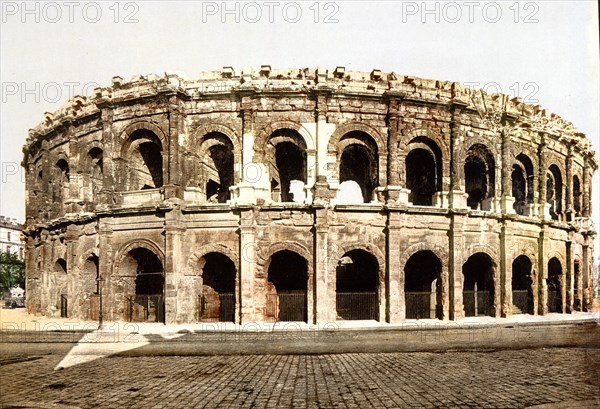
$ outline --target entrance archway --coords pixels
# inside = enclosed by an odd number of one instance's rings
[[[495,263],[487,253],[480,252],[471,255],[463,265],[463,277],[464,281],[463,288],[463,298],[465,317],[474,316],[487,315],[494,316],[494,277]]]
[[[302,321],[307,322],[307,291],[308,267],[306,259],[295,252],[287,250],[282,250],[272,254],[268,269],[267,296],[265,314],[266,321]]]
[[[135,277],[134,283],[135,291],[134,295],[126,296],[126,317],[129,321],[138,322],[164,322],[164,277],[163,264],[156,254],[147,248],[139,247],[129,251],[127,255],[121,264],[120,274],[126,276]]]
[[[548,311],[551,313],[563,313],[562,286],[562,267],[560,262],[555,256],[548,261],[548,278],[546,278],[548,298]]]
[[[336,306],[338,319],[351,320],[379,320],[378,292],[378,274],[379,268],[376,257],[364,250],[357,249],[346,252],[338,262],[336,270]]]
[[[430,250],[424,250],[413,254],[408,260],[404,268],[405,280],[405,296],[406,318],[412,319],[435,318],[441,318],[442,312],[442,307],[441,303],[442,295],[441,274],[442,264],[438,257]]]
[[[524,255],[520,255],[512,262],[512,295],[513,313],[533,314],[532,271],[532,264],[530,258]]]
[[[208,321],[234,322],[235,312],[235,282],[236,270],[235,265],[229,257],[217,252],[212,252],[203,256],[204,264],[202,268],[202,293],[200,296],[200,321]]]

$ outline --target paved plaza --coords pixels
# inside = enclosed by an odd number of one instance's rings
[[[164,356],[133,357],[116,355],[58,370],[54,369],[63,357],[60,353],[33,355],[0,355],[2,408],[92,408],[165,408],[210,407],[363,408],[370,407],[393,408],[475,407],[498,408],[515,408],[535,406],[592,408],[600,406],[600,350],[593,348],[540,348],[533,349],[466,352],[363,353],[322,355]]]

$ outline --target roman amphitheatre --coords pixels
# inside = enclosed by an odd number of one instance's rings
[[[309,323],[362,320],[396,323],[412,319],[457,320],[472,316],[508,317],[515,314],[539,315],[590,310],[594,229],[591,219],[591,181],[598,164],[589,140],[569,122],[543,108],[502,94],[490,94],[453,82],[380,72],[350,72],[343,67],[277,70],[265,65],[254,69],[225,67],[190,78],[178,72],[134,77],[129,82],[114,76],[111,87],[97,88],[91,96],[73,98],[28,133],[23,162],[26,173],[26,245],[27,307],[32,313],[58,317],[174,323],[303,321]]]

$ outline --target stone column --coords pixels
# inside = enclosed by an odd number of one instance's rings
[[[111,108],[103,108],[101,111],[102,137],[103,155],[103,185],[101,189],[96,207],[101,209],[107,207],[115,201],[114,194],[115,190],[124,189],[122,183],[117,184],[117,180],[115,177],[117,170],[114,158],[120,156],[120,148],[113,131],[113,112]]]
[[[315,323],[324,323],[335,322],[336,317],[335,298],[335,280],[331,279],[330,274],[335,274],[335,271],[330,272],[330,261],[328,233],[328,224],[327,215],[328,211],[327,207],[320,207],[315,209],[314,259],[313,280],[313,293],[314,317],[309,317],[309,320],[313,318]]]
[[[512,264],[510,248],[511,244],[511,238],[513,233],[510,228],[510,224],[506,220],[502,220],[502,226],[500,236],[500,267],[500,281],[499,285],[500,291],[500,317],[508,317],[512,316]],[[498,316],[498,312],[497,310],[496,316]]]
[[[386,228],[387,232],[386,237],[386,254],[387,258],[386,262],[387,266],[386,270],[387,304],[386,309],[387,321],[391,323],[398,323],[405,319],[406,312],[403,279],[404,274],[400,264],[402,236],[401,233],[402,220],[403,216],[399,211],[393,209],[389,209]]]
[[[451,230],[449,250],[449,266],[448,271],[449,275],[448,279],[449,293],[449,319],[455,320],[464,318],[463,293],[462,294],[463,286],[462,268],[464,261],[462,255],[464,248],[464,223],[465,213],[452,213],[450,226]]]
[[[514,206],[515,199],[512,195],[512,178],[510,154],[510,132],[504,128],[501,132],[501,193],[502,197],[501,204],[501,212],[504,214],[515,214]]]
[[[582,183],[582,217],[590,217],[591,211],[591,186],[592,178],[590,174],[590,168],[589,159],[586,153],[584,157],[584,162],[582,178],[583,178]]]
[[[182,281],[184,272],[185,262],[182,246],[182,238],[185,231],[185,226],[181,216],[180,208],[177,207],[165,213],[164,229],[165,235],[165,249],[164,272],[164,295],[165,317],[165,323],[170,324],[178,321],[178,317],[182,318],[178,311],[177,295],[179,282]],[[190,317],[185,317],[188,322]]]
[[[538,187],[539,195],[537,203],[538,205],[538,211],[540,219],[545,220],[550,220],[550,212],[549,214],[550,206],[546,201],[546,197],[547,189],[546,190],[548,162],[546,153],[544,152],[547,146],[545,134],[541,134],[541,141],[538,147]]]
[[[592,261],[593,254],[590,250],[588,243],[590,240],[589,236],[586,236],[585,238],[586,244],[582,245],[581,272],[582,282],[581,301],[582,311],[591,311],[593,295],[592,278],[592,274],[591,267],[593,260]]]
[[[236,296],[236,323],[240,324],[257,320],[257,313],[255,309],[257,298],[254,293],[254,285],[256,261],[256,244],[254,220],[254,215],[251,207],[245,207],[240,209],[240,223],[239,234],[240,238],[239,257],[240,255],[239,264],[240,269],[239,274],[239,292]]]
[[[573,185],[572,187],[573,179],[573,143],[569,142],[567,148],[568,148],[566,160],[566,179],[563,183],[565,187],[565,220],[570,222],[574,220],[573,197]]]
[[[460,160],[460,151],[464,141],[464,136],[461,127],[461,117],[463,106],[459,105],[455,105],[452,114],[450,145],[450,180],[448,206],[453,209],[467,209],[467,199],[468,195],[464,192],[464,170],[463,165]],[[441,206],[445,207],[443,201]]]
[[[572,243],[572,237],[573,233],[571,231],[569,234],[569,240],[566,241],[566,260],[565,283],[565,313],[572,313],[574,310],[574,288],[576,284],[574,281],[574,251]]]
[[[168,147],[163,147],[163,149],[168,148],[168,154],[162,156],[169,159],[166,165],[166,173],[164,181],[165,189],[165,199],[174,198],[178,198],[183,199],[183,191],[185,176],[183,173],[183,167],[180,161],[181,156],[180,151],[181,148],[179,144],[180,136],[185,134],[185,109],[179,97],[174,95],[169,98],[168,106],[169,108],[169,119]]]
[[[113,235],[112,222],[112,218],[101,218],[98,222],[98,230],[99,264],[99,275],[100,281],[99,286],[99,290],[102,294],[102,311],[103,319],[112,321],[125,320],[125,300],[121,298],[117,299],[115,295],[115,277],[119,272],[113,271],[114,257],[112,242]]]
[[[546,251],[546,231],[543,225],[540,230],[540,233],[538,241],[538,268],[538,290],[537,295],[538,305],[534,305],[534,315],[545,315],[548,311],[547,302],[548,298],[546,277],[548,277],[547,264],[547,258],[545,257]]]

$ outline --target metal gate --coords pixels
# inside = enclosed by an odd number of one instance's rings
[[[164,297],[161,295],[138,295],[134,296],[126,297],[126,319],[130,322],[164,322]]]
[[[491,315],[491,309],[490,305],[491,299],[491,293],[488,291],[463,291],[463,302],[464,306],[465,316],[469,317],[472,316],[487,316]]]
[[[219,293],[221,294],[207,295],[199,295],[199,321],[204,322],[235,322],[235,293]]]
[[[436,318],[436,298],[437,294],[434,292],[429,291],[425,292],[405,292],[405,297],[406,319],[421,319]]]
[[[378,320],[378,309],[379,309],[377,293],[375,292],[338,292],[336,295],[337,317],[346,320]]]
[[[67,295],[65,294],[61,294],[60,299],[60,314],[61,318],[67,318],[68,313],[67,304]]]
[[[292,321],[303,322],[307,322],[307,295],[305,291],[282,291],[275,294],[267,294],[267,302],[265,310],[265,320],[273,322],[282,321],[287,322]]]

